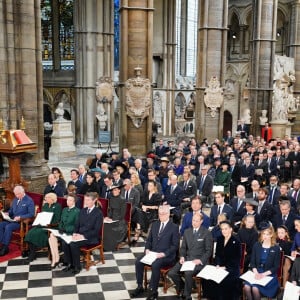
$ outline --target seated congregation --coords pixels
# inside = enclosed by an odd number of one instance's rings
[[[0,256],[6,255],[9,250],[8,246],[18,232],[21,251],[29,263],[37,259],[37,251],[47,251],[53,270],[61,266],[61,271],[76,275],[80,272],[84,263],[87,270],[99,261],[92,261],[91,256],[96,249],[100,251],[100,261],[104,264],[104,251],[116,251],[126,245],[136,246],[142,235],[146,240],[143,254],[137,257],[135,265],[137,288],[130,293],[133,299],[146,296],[148,300],[158,299],[158,287],[162,283],[164,293],[171,287],[181,299],[191,299],[195,287],[199,297],[221,300],[236,300],[243,295],[245,299],[271,298],[279,294],[287,281],[299,285],[300,229],[299,204],[300,198],[300,180],[292,173],[279,172],[278,166],[271,173],[268,164],[268,159],[276,162],[277,150],[263,154],[250,156],[250,150],[221,156],[219,148],[212,144],[209,156],[205,145],[197,149],[197,145],[191,144],[185,152],[179,148],[174,152],[166,150],[158,155],[158,149],[148,154],[146,163],[139,159],[133,159],[127,149],[123,150],[122,157],[113,151],[109,163],[102,156],[102,152],[97,150],[94,159],[88,163],[89,167],[81,165],[70,171],[70,180],[67,184],[59,168],[53,168],[43,194],[26,193],[21,185],[14,188],[15,197],[0,223]],[[217,283],[215,279],[196,276],[208,265],[214,265],[217,271],[227,271],[226,276]],[[51,214],[51,220],[45,225],[32,224],[38,212]],[[248,270],[258,282],[267,278],[265,286],[239,277]],[[255,173],[254,163],[259,162],[260,158],[265,162],[263,173]],[[147,274],[150,270],[152,275],[149,282]],[[286,182],[292,178],[292,187]]]

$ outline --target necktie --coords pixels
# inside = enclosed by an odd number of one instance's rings
[[[19,205],[21,201],[22,200],[18,199],[17,204],[18,207]]]
[[[202,176],[201,179],[199,188],[199,192],[202,193],[202,189],[204,184],[204,176]]]
[[[287,217],[285,216],[287,215],[283,215],[283,217],[282,221],[283,225],[285,225]]]
[[[187,186],[187,182],[185,182],[184,185],[184,190],[186,190]]]
[[[161,228],[160,226],[159,234],[157,235],[161,235],[162,231],[163,233],[164,227],[164,223],[161,223]]]
[[[92,209],[88,209],[87,212],[87,214],[90,214],[91,210]]]
[[[293,194],[293,197],[296,201],[297,199],[297,191],[295,190]]]
[[[218,206],[218,216],[221,212],[221,206]]]
[[[126,192],[125,195],[126,193],[125,199],[126,197],[126,201],[127,203],[129,198],[128,195],[128,191],[126,191]]]
[[[107,199],[108,197],[109,191],[108,193],[108,188],[106,188],[105,198]]]
[[[171,194],[172,194],[174,190],[174,186],[172,184],[171,186]]]
[[[259,202],[258,207],[258,213],[259,215],[262,207],[262,202]]]
[[[238,211],[241,205],[242,201],[241,199],[238,199],[237,210]]]
[[[82,183],[83,179],[83,175],[80,175],[79,178],[79,179]]]
[[[193,231],[193,234],[194,240],[197,236],[197,230],[195,228]]]

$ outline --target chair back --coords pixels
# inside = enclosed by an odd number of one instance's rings
[[[98,198],[98,203],[102,210],[103,217],[107,217],[108,209],[108,202],[109,200],[105,198]]]
[[[26,192],[26,196],[27,194],[34,202],[36,212],[40,212],[41,210],[43,205],[43,201],[44,195],[39,193],[31,192]]]
[[[66,207],[67,207],[67,199],[64,197],[57,197],[57,203],[59,203],[60,204],[62,209]]]
[[[130,202],[126,202],[126,206],[125,219],[126,222],[129,223],[131,222],[131,210],[132,204]]]
[[[284,258],[285,258],[284,255],[284,251],[281,250],[280,253],[280,261],[279,266],[277,272],[277,276],[280,288],[281,287],[282,287],[283,272]]]
[[[243,274],[244,272],[244,268],[246,253],[246,245],[245,243],[241,243],[241,252],[240,267],[240,274]]]

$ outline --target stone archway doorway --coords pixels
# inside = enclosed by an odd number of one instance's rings
[[[232,115],[229,111],[225,110],[224,112],[223,125],[223,137],[226,136],[226,133],[229,129],[232,133]]]

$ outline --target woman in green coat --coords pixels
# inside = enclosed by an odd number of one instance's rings
[[[75,194],[68,194],[67,199],[67,207],[64,208],[62,212],[61,219],[59,224],[58,229],[60,233],[62,232],[68,235],[69,235],[73,234],[75,226],[76,221],[77,222],[80,211],[76,206],[76,202],[77,198]],[[57,267],[59,263],[59,259],[58,242],[57,237],[52,233],[51,232],[49,239],[49,244],[51,252],[52,259],[51,268],[53,269]]]
[[[225,162],[223,162],[222,165],[222,171],[217,173],[214,180],[214,184],[218,186],[224,186],[224,194],[227,196],[229,194],[229,190],[231,178],[231,174],[228,170],[228,164]]]
[[[36,258],[36,248],[40,248],[48,246],[48,231],[39,225],[33,227],[26,235],[24,240],[28,243],[29,249],[28,261],[31,262]],[[44,204],[42,208],[42,212],[52,212],[53,214],[50,225],[55,225],[59,223],[62,209],[60,204],[57,201],[57,195],[53,193],[47,193],[44,198]]]

